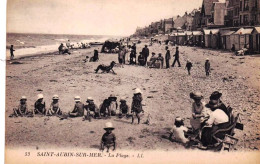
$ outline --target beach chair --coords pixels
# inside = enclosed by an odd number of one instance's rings
[[[235,133],[234,132],[234,128],[235,130],[238,121],[239,115],[240,114],[235,115],[237,116],[231,115],[230,120],[230,125],[226,128],[222,129],[218,129],[214,134],[213,132],[213,138],[218,142],[215,145],[218,151],[219,150],[229,150],[234,147],[234,146],[238,141],[239,140],[234,137],[233,137]]]

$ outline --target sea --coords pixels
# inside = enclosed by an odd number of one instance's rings
[[[78,43],[85,42],[83,43],[96,42],[103,42],[109,39],[119,39],[120,37],[121,36],[117,36],[95,35],[84,35],[52,34],[47,34],[17,33],[7,33],[6,38],[6,60],[10,59],[10,46],[13,45],[15,50],[14,54],[15,58],[17,58],[25,56],[29,56],[44,53],[48,53],[58,51],[58,46],[62,43],[67,43],[69,39],[71,43]]]

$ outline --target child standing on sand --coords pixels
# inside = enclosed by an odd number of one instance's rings
[[[22,96],[20,100],[20,103],[17,108],[14,108],[13,111],[14,112],[12,116],[16,116],[16,117],[20,116],[22,117],[27,114],[28,114],[28,110],[27,103],[26,104],[27,98],[24,96]]]
[[[134,116],[135,114],[138,119],[138,124],[140,124],[140,113],[143,112],[144,114],[144,110],[142,108],[142,93],[140,89],[138,88],[137,87],[134,93],[132,104],[131,110],[132,116],[132,125],[134,122]]]
[[[15,51],[13,47],[13,45],[11,45],[10,50],[10,60],[13,60],[14,58],[14,53],[13,52]]]
[[[44,115],[48,112],[46,112],[45,102],[43,100],[43,94],[38,94],[37,96],[37,100],[34,105],[33,115],[37,114],[41,114]]]
[[[186,66],[185,69],[186,67],[188,71],[188,75],[190,75],[190,71],[192,66],[192,64],[189,60],[188,58],[187,60]]]
[[[106,125],[107,126],[103,129],[107,132],[105,133],[104,133],[102,137],[101,142],[100,150],[102,151],[106,148],[107,148],[107,152],[109,152],[110,147],[113,147],[113,152],[116,148],[116,139],[115,134],[112,133],[112,130],[114,130],[114,128],[111,122],[107,122]]]
[[[58,95],[54,95],[52,99],[53,100],[50,106],[50,107],[47,112],[48,113],[46,114],[51,116],[55,114],[58,115],[62,115],[62,112],[59,106],[59,96]]]
[[[210,63],[208,57],[205,62],[205,68],[206,76],[209,76],[210,72]]]

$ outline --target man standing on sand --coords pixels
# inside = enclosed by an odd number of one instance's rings
[[[171,59],[170,52],[168,49],[168,46],[165,47],[166,51],[165,57],[166,63],[166,69],[170,67],[169,65],[170,57]]]
[[[14,53],[12,53],[16,50],[13,49],[13,45],[11,45],[10,49],[10,53],[11,57],[10,55],[10,60],[13,60],[14,58]]]
[[[142,54],[145,58],[145,64],[146,66],[148,55],[149,57],[149,48],[148,50],[147,45],[145,45],[145,46],[142,50]]]
[[[177,46],[176,48],[176,52],[174,56],[175,56],[174,62],[173,62],[172,66],[173,68],[177,60],[178,64],[178,67],[181,67],[179,59],[179,51]]]

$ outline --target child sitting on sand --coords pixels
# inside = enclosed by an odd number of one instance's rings
[[[115,116],[116,115],[117,107],[118,109],[118,104],[116,100],[117,100],[117,97],[113,94],[112,93],[108,99],[110,102],[109,108],[108,106],[109,111],[108,115],[111,116]]]
[[[129,107],[126,103],[126,102],[125,98],[121,98],[120,100],[120,104],[119,108],[120,106],[119,117],[121,118],[128,114],[129,112]]]
[[[75,105],[73,111],[68,113],[70,117],[82,117],[84,114],[84,105],[85,104],[81,103],[81,98],[79,96],[75,96],[74,101],[75,101]]]
[[[169,140],[172,140],[172,135],[174,135],[174,140],[178,142],[180,142],[186,144],[189,140],[189,139],[185,137],[185,133],[188,132],[188,128],[184,126],[183,119],[179,118],[181,117],[176,117],[175,120],[174,126],[171,130],[170,137],[169,135]]]
[[[37,100],[34,105],[33,115],[38,114],[46,115],[44,114],[46,114],[46,110],[45,103],[43,100],[43,94],[38,94],[37,96]]]
[[[10,116],[10,117],[14,116],[18,117],[19,116],[23,117],[24,115],[28,114],[28,110],[27,103],[26,104],[27,98],[24,96],[22,96],[20,100],[20,103],[17,108],[13,108],[13,112],[15,112],[11,115]]]
[[[107,132],[102,136],[101,143],[101,144],[100,148],[102,152],[105,148],[107,148],[107,152],[109,152],[110,147],[113,147],[113,152],[116,148],[116,138],[114,134],[113,135],[112,130],[114,130],[114,128],[111,122],[107,122],[106,125],[107,126],[103,129]]]
[[[134,116],[135,114],[138,119],[138,124],[140,124],[140,113],[143,112],[144,114],[144,110],[142,108],[142,93],[140,89],[138,88],[137,87],[134,93],[132,104],[131,109],[131,113],[133,114],[132,117],[132,125],[134,122]]]
[[[88,97],[86,103],[87,101],[87,105],[86,105],[83,107],[87,110],[84,110],[84,112],[83,121],[87,119],[89,120],[90,123],[91,121],[91,117],[95,118],[99,118],[100,117],[100,113],[98,108],[96,104],[95,104],[93,99],[92,97]]]
[[[51,116],[55,114],[58,115],[62,115],[62,112],[59,106],[59,96],[58,95],[54,95],[52,99],[53,100],[50,106],[50,107],[47,112],[47,115]]]

